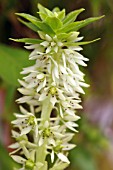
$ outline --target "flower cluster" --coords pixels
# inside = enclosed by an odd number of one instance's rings
[[[83,9],[77,10],[65,16],[65,10],[60,11],[57,7],[52,12],[40,5],[38,5],[39,11],[40,20],[30,15],[26,14],[16,14],[21,17],[26,19],[31,22],[27,22],[21,19],[22,22],[29,27],[37,32],[40,36],[40,40],[36,39],[24,39],[16,40],[14,41],[26,42],[25,48],[32,51],[29,56],[29,60],[35,60],[35,65],[22,69],[24,70],[20,73],[24,75],[23,80],[18,80],[21,86],[18,90],[23,96],[16,101],[20,104],[20,113],[15,113],[16,120],[13,120],[12,123],[16,130],[12,130],[12,134],[16,141],[17,142],[9,146],[14,149],[10,154],[13,159],[18,163],[22,165],[21,170],[27,170],[25,169],[34,170],[61,170],[65,169],[69,165],[69,161],[67,157],[68,151],[75,147],[75,145],[70,143],[75,131],[76,133],[77,131],[76,127],[78,126],[76,122],[80,117],[75,114],[77,109],[81,109],[82,108],[80,104],[81,101],[79,93],[85,94],[82,87],[89,87],[84,81],[84,74],[79,70],[79,65],[86,66],[85,61],[89,61],[78,52],[83,49],[79,46],[90,42],[79,42],[84,37],[78,37],[79,35],[78,28],[85,25],[89,23],[86,19],[86,21],[74,22],[78,14],[83,11]],[[49,168],[46,157],[49,156],[51,160],[51,165]],[[96,18],[94,19],[89,21],[92,22],[98,19]]]

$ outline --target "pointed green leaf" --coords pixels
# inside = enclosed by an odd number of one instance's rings
[[[60,33],[65,33],[73,31],[78,25],[80,22],[84,22],[82,21],[77,21],[79,22],[75,22],[64,25],[64,26],[56,32]]]
[[[42,30],[45,34],[46,33],[50,35],[54,35],[54,32],[50,26],[45,23],[41,21],[35,17],[28,14],[20,13],[21,14],[17,13],[16,14],[26,19],[32,23],[39,28],[38,29],[38,30]]]
[[[66,46],[73,46],[86,45],[100,40],[100,38],[90,41],[82,42],[69,43],[68,42],[63,44]]]
[[[40,29],[42,22],[37,18],[31,15],[23,13],[17,13],[15,14],[29,21],[33,24],[39,28],[36,29],[40,30]],[[22,21],[24,22],[25,25],[26,23],[26,21]],[[28,24],[27,22],[27,26],[30,26]]]
[[[71,23],[70,22],[67,26],[67,24],[62,27],[62,28],[58,30],[59,34],[61,32],[66,32],[77,31],[81,28],[90,24],[91,23],[96,21],[99,20],[105,16],[100,16],[102,17],[97,17],[89,18],[85,20],[75,22]]]
[[[65,18],[65,9],[64,9],[56,14],[58,14],[57,18],[58,17],[61,21],[62,20]]]
[[[58,39],[62,40],[62,41],[66,39],[68,37],[69,37],[70,34],[68,33],[61,33],[57,35]]]
[[[82,8],[81,9],[73,11],[68,14],[63,21],[63,24],[67,24],[75,21],[77,17],[81,12],[85,10],[86,9]]]
[[[44,31],[43,32],[52,36],[56,34],[55,33],[51,27],[47,24],[45,22],[41,22],[36,24],[39,26],[40,30]]]
[[[39,12],[44,13],[49,16],[53,16],[53,13],[51,11],[40,4],[38,4],[38,6]]]
[[[34,44],[38,44],[42,42],[43,42],[43,40],[37,39],[28,38],[14,39],[10,38],[10,40],[12,40],[16,42],[20,42]]]
[[[37,18],[31,15],[23,13],[17,13],[15,14],[29,21],[34,24],[34,25],[38,27],[39,31],[42,24],[42,22]]]
[[[96,17],[92,17],[82,21],[80,24],[79,22],[75,29],[76,31],[83,27],[84,27],[90,24],[91,23],[96,21],[99,20],[105,16],[103,15],[104,16]]]
[[[26,26],[32,30],[36,32],[40,29],[39,28],[35,26],[35,25],[30,22],[23,21],[22,19],[18,18],[19,21]]]
[[[29,21],[32,22],[41,21],[39,19],[29,14],[23,13],[14,13],[17,15],[24,18]]]
[[[38,13],[40,17],[43,21],[47,18],[47,14],[46,14],[42,12],[38,12]]]
[[[51,16],[51,17],[55,17],[58,18],[58,19],[63,20],[65,16],[65,9],[63,9],[62,11],[56,12],[56,11],[54,11],[53,16]],[[49,16],[45,13],[44,12],[38,12],[38,13],[41,19],[44,21]],[[50,17],[50,16],[49,17]]]
[[[59,7],[54,7],[56,8],[53,8],[52,12],[54,13],[55,11],[56,13],[60,12],[60,11]]]
[[[60,21],[61,20],[55,17],[47,17],[45,22],[54,30],[57,30],[62,27],[62,22]]]

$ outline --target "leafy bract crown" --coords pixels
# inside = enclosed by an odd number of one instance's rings
[[[51,11],[40,4],[38,4],[39,13],[38,11],[38,13],[40,18],[35,17],[29,14],[23,13],[15,13],[21,18],[18,18],[20,22],[21,22],[28,27],[34,31],[38,33],[41,31],[41,33],[47,34],[51,36],[52,37],[57,36],[59,40],[66,41],[67,39],[69,44],[69,40],[68,37],[70,37],[70,35],[73,35],[73,32],[77,32],[83,27],[88,25],[89,24],[102,18],[104,16],[96,17],[92,17],[85,20],[77,21],[76,20],[77,16],[86,9],[83,8],[73,11],[66,15],[66,13],[65,9],[61,10],[57,7],[55,8]],[[41,37],[41,39],[24,38],[20,39],[11,39],[17,42],[21,42],[28,43],[37,44],[42,42],[43,37]],[[83,42],[79,42],[75,44],[77,45],[84,45],[96,41],[94,40],[93,41]],[[76,46],[75,45],[74,41],[73,43],[70,42],[71,44],[69,45],[74,46],[72,45]],[[97,38],[96,40],[98,40]]]

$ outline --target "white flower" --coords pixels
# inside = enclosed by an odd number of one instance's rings
[[[23,148],[23,146],[25,146],[30,149],[33,149],[37,147],[37,145],[28,141],[28,139],[27,135],[24,135],[20,136],[20,133],[16,132],[17,131],[12,130],[12,135],[16,140],[17,142],[10,145],[9,148],[15,149],[17,149],[13,151],[9,154],[11,155],[14,154]]]
[[[42,167],[43,167],[43,163],[39,162],[36,162],[35,158],[36,160],[35,156],[36,152],[35,154],[36,151],[34,150],[30,152],[27,150],[28,152],[27,159],[26,159],[22,157],[17,155],[14,155],[10,156],[14,159],[13,160],[22,165],[22,168],[19,170],[24,170],[29,169],[36,170]]]
[[[42,93],[39,98],[39,101],[44,101],[49,95],[50,97],[50,101],[54,107],[55,103],[57,103],[58,101],[59,100],[65,100],[65,96],[63,95],[63,91],[58,88],[55,84],[54,81],[53,83],[42,91]]]
[[[48,121],[45,121],[44,125],[42,124],[39,125],[39,146],[43,145],[45,138],[47,139],[47,145],[48,149],[51,144],[51,146],[55,146],[56,140],[57,139],[61,140],[64,135],[59,131],[60,127],[60,125],[53,125],[55,124],[51,122],[50,124]]]
[[[22,114],[15,113],[14,116],[15,114],[16,120],[13,120],[12,123],[13,124],[17,127],[19,127],[21,132],[20,131],[20,135],[24,135],[28,133],[33,129],[36,131],[36,135],[38,133],[37,130],[37,120],[34,114],[29,112],[21,106],[20,105],[20,109]]]

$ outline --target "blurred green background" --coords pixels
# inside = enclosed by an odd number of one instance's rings
[[[78,145],[75,149],[71,151],[69,155],[71,162],[70,167],[66,170],[113,170],[113,101],[113,1],[111,0],[41,0],[0,0],[0,170],[13,170],[14,162],[9,158],[8,153],[9,152],[8,145],[12,142],[11,135],[11,126],[10,121],[14,118],[12,113],[18,109],[16,103],[15,105],[15,100],[19,95],[16,90],[18,86],[17,79],[21,77],[19,73],[22,68],[33,64],[28,61],[28,57],[29,53],[23,49],[23,44],[13,42],[9,40],[10,37],[17,38],[30,37],[35,38],[36,34],[24,26],[19,22],[14,14],[16,12],[24,12],[36,15],[38,2],[44,5],[50,9],[56,6],[61,8],[66,8],[67,13],[71,11],[82,7],[86,9],[78,18],[78,20],[84,19],[91,16],[99,16],[104,14],[105,18],[90,25],[85,28],[81,29],[81,35],[84,35],[84,40],[91,40],[100,37],[101,40],[93,44],[88,45],[84,47],[84,51],[82,51],[82,54],[90,59],[88,63],[88,67],[84,69],[86,76],[85,78],[87,83],[91,85],[89,89],[85,89],[86,93],[83,97],[82,95],[84,110],[78,112],[82,117],[79,123],[79,134],[76,134],[74,138],[73,137],[73,142]]]

